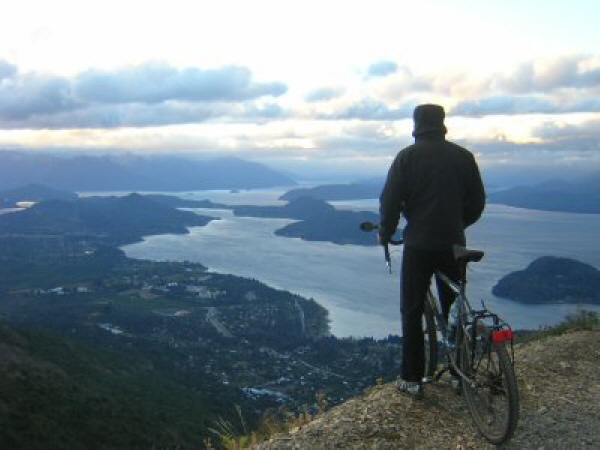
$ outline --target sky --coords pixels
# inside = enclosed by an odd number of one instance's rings
[[[21,0],[5,7],[0,19],[0,149],[97,153],[182,154],[202,157],[235,156],[262,162],[307,177],[382,175],[399,149],[412,142],[412,110],[420,103],[439,103],[446,109],[447,138],[469,147],[485,170],[509,168],[529,172],[555,172],[600,169],[600,3],[596,0],[501,0],[341,1],[195,0],[143,1],[107,0]]]

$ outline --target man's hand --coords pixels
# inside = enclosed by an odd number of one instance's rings
[[[384,246],[390,243],[390,237],[380,234],[378,234],[378,240],[380,245]]]

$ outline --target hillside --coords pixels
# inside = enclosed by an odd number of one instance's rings
[[[43,201],[23,211],[0,216],[0,235],[68,235],[90,235],[96,239],[118,244],[135,242],[145,235],[165,233],[187,233],[187,226],[205,226],[212,218],[198,215],[191,212],[178,210],[165,204],[156,202],[137,194],[131,194],[123,197],[84,197],[72,201],[56,200]]]
[[[237,389],[225,387],[216,379],[208,375],[197,376],[193,381],[182,379],[177,371],[139,351],[102,348],[44,331],[33,331],[0,322],[0,448],[7,449],[51,448],[56,449],[111,448],[201,448],[203,437],[209,435],[208,426],[226,413],[232,419],[231,404],[245,404]]]
[[[495,448],[478,435],[462,397],[456,396],[448,385],[440,384],[427,386],[424,400],[414,400],[399,393],[392,384],[384,384],[368,390],[362,395],[328,411],[306,425],[252,448],[256,450],[309,449],[337,448],[342,449],[476,449]],[[600,330],[571,332],[516,346],[515,354],[521,399],[521,417],[515,436],[504,448],[512,449],[567,448],[596,448],[600,440],[600,375],[598,371]]]

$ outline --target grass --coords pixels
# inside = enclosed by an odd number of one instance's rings
[[[543,339],[552,336],[559,336],[572,331],[587,331],[600,330],[600,312],[590,311],[581,309],[576,312],[565,317],[564,321],[554,326],[550,326],[543,328],[536,332],[530,334],[521,341],[528,342],[530,341]]]
[[[328,401],[325,395],[317,392],[315,405],[317,410],[312,413],[310,407],[306,406],[297,412],[293,412],[283,408],[277,411],[268,411],[263,417],[256,430],[252,431],[248,430],[240,408],[236,407],[238,419],[235,423],[221,419],[216,422],[214,427],[210,429],[215,436],[217,441],[228,450],[238,450],[245,449],[273,438],[278,435],[284,434],[301,427],[309,423],[329,408]],[[211,450],[213,443],[211,440],[207,440],[204,445],[209,444],[206,448]]]

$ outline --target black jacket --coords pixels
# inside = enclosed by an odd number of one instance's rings
[[[405,148],[399,152],[390,168],[385,185],[380,197],[381,240],[388,240],[395,231],[402,212],[407,222],[403,235],[405,245],[426,250],[450,250],[454,244],[466,245],[464,229],[477,221],[482,214],[485,204],[485,193],[478,167],[472,154],[464,148],[445,139],[443,133],[427,133],[417,137],[415,143]]]

